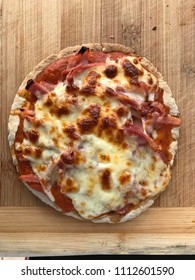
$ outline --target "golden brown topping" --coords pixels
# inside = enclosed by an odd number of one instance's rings
[[[86,96],[93,95],[95,94],[95,87],[91,85],[86,85],[82,87],[81,92],[83,94],[88,95]]]
[[[78,187],[75,181],[72,177],[67,177],[66,182],[63,186],[62,188],[62,192],[64,193],[71,192],[76,192],[78,191]]]
[[[29,155],[27,154],[31,154],[32,150],[29,146],[26,146],[24,149],[24,154]]]
[[[103,173],[101,177],[101,181],[102,189],[107,190],[111,189],[111,185],[110,178],[111,173],[110,169],[106,169]]]
[[[151,86],[153,84],[153,80],[151,76],[148,80],[148,82]]]
[[[121,144],[122,144],[123,141],[125,136],[124,131],[121,129],[119,129],[116,134],[116,137],[115,142]]]
[[[139,180],[139,184],[143,186],[147,186],[148,184],[149,183],[145,180],[141,180],[140,182]]]
[[[24,147],[23,151],[24,155],[29,155],[37,158],[41,158],[40,157],[42,153],[42,150],[41,149],[37,147],[35,147],[31,146],[33,147],[27,146],[25,147]]]
[[[68,85],[66,87],[66,91],[68,92],[72,92],[78,90],[79,90],[78,86],[77,86],[74,84],[74,80],[72,76],[68,77],[67,75],[67,81]]]
[[[98,78],[102,77],[101,76],[100,74],[94,71],[92,71],[88,74],[87,78],[86,78],[89,84],[89,85],[93,85],[94,86],[97,82]]]
[[[110,156],[105,154],[100,154],[99,157],[101,161],[110,161]]]
[[[111,117],[106,117],[102,118],[102,129],[106,129],[111,128],[109,127],[116,128],[117,126],[117,119],[113,116],[109,116]]]
[[[51,98],[50,97],[49,95],[45,103],[43,104],[46,106],[50,107],[53,103]]]
[[[152,159],[155,163],[157,160],[158,159],[154,156],[152,156]]]
[[[34,129],[33,129],[28,132],[28,136],[29,140],[33,143],[36,143],[39,137],[39,132]]]
[[[151,163],[150,167],[151,171],[154,171],[155,167],[154,163]]]
[[[110,65],[106,67],[105,71],[104,71],[106,76],[111,79],[115,77],[117,74],[117,67],[114,65]]]
[[[135,58],[133,61],[134,64],[138,64],[138,60]]]
[[[72,164],[74,163],[76,159],[76,155],[74,150],[70,147],[66,149],[65,152],[62,153],[61,158],[62,162],[66,164]]]
[[[142,188],[141,191],[142,196],[145,197],[146,197],[147,193],[146,189]]]
[[[36,148],[34,152],[36,158],[40,158],[42,153],[42,150],[40,148]]]
[[[127,107],[120,105],[122,106],[118,106],[115,110],[118,116],[118,117],[122,117],[127,116],[128,112],[128,111]]]
[[[55,114],[59,116],[60,117],[62,115],[68,115],[70,113],[69,106],[67,105],[65,105],[60,107],[56,106],[52,106],[51,110],[50,108],[50,113],[53,114]]]
[[[82,134],[83,133],[91,131],[97,124],[98,122],[98,120],[91,118],[86,118],[79,120],[77,123]]]
[[[123,172],[119,175],[119,181],[121,185],[123,185],[129,183],[131,178],[131,174],[129,172],[125,171]]]
[[[80,138],[79,134],[76,132],[76,127],[73,125],[71,125],[67,127],[63,130],[66,134],[67,132],[68,137],[72,139],[76,140]]]
[[[125,76],[126,75],[134,79],[136,79],[139,77],[137,76],[143,73],[133,65],[130,61],[126,60],[123,63],[123,67],[125,72]]]
[[[100,111],[101,109],[99,105],[95,104],[91,105],[85,109],[84,113],[87,112],[89,112],[90,117],[79,120],[77,123],[82,134],[83,133],[88,132],[92,130],[98,123],[98,120],[100,115]]]
[[[99,105],[97,104],[93,104],[91,105],[86,109],[90,114],[92,118],[98,119],[99,118],[101,109]]]
[[[38,170],[41,171],[45,171],[46,169],[46,165],[42,164],[38,166]]]
[[[132,166],[132,162],[129,160],[126,162],[127,166]]]
[[[52,138],[52,139],[55,145],[58,146],[58,139],[55,137]]]

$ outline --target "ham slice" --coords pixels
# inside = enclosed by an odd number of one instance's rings
[[[41,85],[35,81],[31,79],[32,80],[28,80],[26,87],[26,89],[32,93],[32,94],[36,95],[37,92],[43,94],[48,94],[49,91],[42,85]]]
[[[29,183],[30,182],[36,183],[40,183],[39,179],[36,175],[32,174],[27,174],[29,175],[22,175],[18,178],[25,182]]]
[[[159,145],[157,145],[151,137],[142,131],[139,127],[134,125],[129,122],[127,122],[124,127],[124,131],[129,135],[134,135],[138,136],[138,138],[142,140],[142,145],[144,144],[148,144],[152,150],[159,153],[163,161],[167,164],[168,164],[169,160],[166,156],[161,150]]]
[[[159,129],[160,128],[164,125],[173,127],[177,127],[180,126],[181,122],[182,121],[178,118],[170,115],[165,116],[161,115],[163,116],[157,115],[159,116],[155,116],[152,121],[153,122],[153,126],[155,129]]]

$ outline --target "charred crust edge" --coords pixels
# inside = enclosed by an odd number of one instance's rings
[[[34,80],[33,79],[29,79],[27,82],[25,89],[28,90],[30,87],[34,82]]]
[[[82,46],[78,52],[78,54],[84,54],[88,49],[89,51],[89,48],[84,46]]]

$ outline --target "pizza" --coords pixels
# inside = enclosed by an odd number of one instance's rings
[[[64,214],[75,218],[97,222],[122,222],[132,219],[151,206],[156,198],[167,186],[171,177],[171,172],[177,147],[180,123],[179,112],[169,86],[155,67],[147,59],[136,54],[130,48],[116,44],[87,44],[64,49],[59,54],[49,56],[34,68],[25,79],[17,92],[11,108],[8,127],[9,131],[8,139],[14,164],[17,168],[20,180],[39,198]]]

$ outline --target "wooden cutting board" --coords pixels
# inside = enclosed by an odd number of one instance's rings
[[[157,253],[195,253],[195,108],[195,5],[193,0],[167,0],[162,1],[150,0],[70,0],[0,0],[1,49],[1,139],[1,151],[0,222],[0,255],[56,255],[110,253],[125,254],[140,253],[148,254]],[[162,194],[153,207],[136,219],[123,224],[113,225],[98,225],[87,222],[81,222],[64,216],[45,205],[32,195],[19,181],[11,160],[7,140],[7,125],[9,112],[16,90],[29,71],[44,58],[52,53],[57,53],[65,47],[89,42],[105,42],[120,43],[134,48],[138,54],[145,56],[157,66],[168,82],[181,112],[182,123],[180,140],[171,182],[167,190]]]

